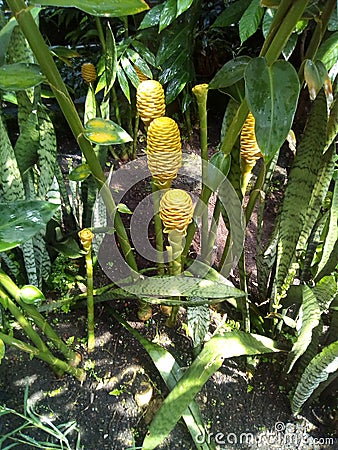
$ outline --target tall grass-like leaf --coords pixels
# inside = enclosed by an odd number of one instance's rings
[[[338,234],[338,182],[336,181],[333,192],[331,205],[330,212],[328,231],[323,244],[323,250],[321,259],[317,269],[319,274],[327,263],[332,253],[337,242]]]
[[[239,32],[241,41],[241,45],[251,36],[256,32],[258,28],[264,13],[264,8],[260,4],[260,0],[252,0],[250,4],[244,13],[239,22]]]
[[[279,236],[277,255],[276,277],[275,277],[278,296],[282,297],[290,284],[292,280],[292,275],[290,280],[286,280],[291,266],[295,258],[298,241],[303,229],[308,208],[321,165],[322,154],[326,139],[327,115],[327,106],[324,92],[321,90],[313,104],[303,137],[298,147],[294,163],[290,172],[289,179],[285,193],[280,217]]]
[[[109,308],[113,317],[120,323],[138,340],[148,353],[156,367],[160,373],[165,383],[169,390],[173,390],[183,374],[183,370],[172,355],[164,348],[148,340],[132,327],[121,317],[116,313],[113,309]],[[204,427],[203,422],[199,408],[196,402],[192,399],[190,403],[186,405],[186,409],[182,412],[182,416],[192,437],[198,450],[214,450],[215,446],[212,442],[208,443],[209,442],[200,443],[199,437],[204,431]]]
[[[313,329],[318,326],[321,315],[321,311],[318,303],[316,297],[313,292],[308,286],[304,285],[302,288],[302,302],[299,319],[300,325],[299,335],[291,350],[289,357],[290,360],[288,369],[288,373],[291,371],[295,363],[306,350],[311,342]]]
[[[55,133],[53,124],[45,109],[39,106],[38,111],[39,135],[40,133],[39,145],[37,150],[38,158],[38,165],[40,170],[38,182],[37,196],[43,200],[46,196],[53,181],[55,170],[57,151],[57,146]]]
[[[97,16],[114,17],[120,17],[137,14],[150,8],[144,0],[125,0],[122,2],[119,0],[44,0],[39,2],[34,3],[38,6],[46,6],[69,7],[75,7],[91,15]]]
[[[268,66],[265,58],[261,57],[251,60],[248,64],[245,73],[245,82],[246,96],[250,110],[254,116],[255,120],[255,131],[257,142],[266,162],[272,159],[286,139],[291,128],[297,105],[300,87],[297,72],[289,62],[285,61],[279,60]]]
[[[142,449],[147,450],[151,450],[160,445],[177,423],[186,408],[202,388],[207,381],[222,365],[224,359],[237,356],[246,355],[256,355],[260,354],[280,351],[276,342],[263,336],[251,334],[239,331],[226,333],[222,336],[218,335],[208,341],[201,352],[184,374],[175,387],[166,398],[151,424],[147,435],[144,440]]]
[[[338,369],[338,341],[335,341],[328,346],[323,348],[321,352],[313,358],[305,370],[298,384],[291,402],[291,408],[294,415],[298,414],[304,404],[310,397],[317,387],[328,379],[329,375],[337,371]]]

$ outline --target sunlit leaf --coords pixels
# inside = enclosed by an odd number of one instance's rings
[[[177,17],[187,10],[191,5],[193,2],[193,0],[177,0],[177,10],[176,17]]]
[[[79,182],[84,180],[89,176],[91,175],[91,171],[88,164],[82,164],[78,166],[75,169],[70,172],[69,177],[70,180]]]
[[[118,17],[133,15],[149,9],[149,7],[145,1],[141,0],[126,0],[122,1],[118,0],[43,0],[39,2],[35,2],[35,5],[40,6],[75,7],[91,15],[97,16]]]
[[[0,338],[0,364],[1,362],[1,361],[3,358],[5,354],[5,347],[4,343]]]
[[[120,144],[132,141],[132,139],[128,133],[116,123],[110,120],[106,119],[99,118],[95,118],[88,121],[85,126],[84,136],[90,141],[96,144],[103,145],[111,145]]]
[[[41,71],[39,66],[35,64],[23,63],[16,63],[14,64],[4,65],[0,67],[0,89],[5,90],[17,91],[20,90],[25,90],[38,85],[45,81],[45,77]]]
[[[256,125],[255,129],[257,141],[265,160],[269,161],[279,149],[287,137],[292,124],[297,105],[300,87],[297,72],[291,64],[285,61],[281,60],[276,61],[272,66],[268,66],[265,59],[260,57],[252,60],[248,63],[245,73],[246,92],[246,96],[250,110],[254,116],[256,121]]]
[[[139,27],[139,29],[144,29],[158,25],[161,15],[162,10],[164,6],[164,4],[160,4],[153,7],[147,12],[142,21]]]
[[[160,18],[159,31],[160,32],[169,26],[173,21],[176,17],[177,9],[177,4],[176,0],[167,0],[164,4],[163,10],[162,10]]]
[[[0,208],[1,212],[0,219],[0,252],[9,250],[27,241],[44,228],[47,223],[52,217],[59,206],[45,201],[25,201],[21,201],[4,203],[0,203]]]

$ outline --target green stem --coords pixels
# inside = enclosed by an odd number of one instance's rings
[[[159,276],[164,274],[164,263],[163,252],[164,248],[163,241],[162,222],[158,212],[159,210],[159,196],[155,194],[163,188],[153,179],[152,182],[152,190],[153,194],[154,212],[154,220],[155,232],[156,246],[157,254],[158,272]],[[164,187],[165,189],[170,187],[171,181],[168,185]]]
[[[20,26],[42,70],[46,77],[64,115],[83,153],[92,173],[98,184],[99,188],[105,185],[106,179],[99,160],[96,155],[90,142],[84,136],[82,123],[72,100],[57,68],[46,44],[30,12],[30,7],[27,7],[23,0],[8,0],[8,4]],[[116,211],[114,224],[116,229],[116,233],[122,250],[129,265],[132,269],[137,271],[137,266],[136,261],[132,252],[129,240],[120,216],[116,210],[116,206],[109,188],[102,188],[102,197],[109,211]]]
[[[94,308],[93,285],[93,270],[92,253],[90,248],[85,257],[86,266],[87,284],[87,325],[88,339],[87,350],[89,354],[94,350],[95,346],[95,342],[94,319]]]
[[[44,352],[20,340],[14,338],[4,333],[0,332],[0,339],[7,345],[11,346],[27,353],[44,361],[50,365],[57,373],[69,373],[82,383],[86,379],[86,374],[83,369],[74,367],[64,361],[59,359],[54,356],[49,352]]]
[[[20,299],[20,290],[12,280],[0,269],[0,283],[4,286],[6,290],[21,308],[34,322],[52,343],[65,357],[69,361],[71,365],[75,366],[78,365],[81,360],[81,356],[68,347],[48,322],[36,308],[35,306],[27,304]],[[39,343],[40,338],[33,329],[32,329],[39,340],[35,341],[32,338],[28,333],[30,329],[23,329],[32,340],[36,346],[40,349]],[[47,350],[43,347],[41,347],[42,352]],[[10,312],[14,315],[13,311]]]
[[[168,238],[171,249],[172,254],[171,275],[177,275],[181,274],[182,270],[182,265],[181,258],[183,247],[184,235],[181,231],[174,230],[168,233]],[[172,306],[170,317],[168,319],[166,324],[170,327],[175,325],[177,321],[177,317],[179,309],[179,306]]]

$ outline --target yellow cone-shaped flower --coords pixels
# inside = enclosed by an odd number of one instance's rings
[[[147,152],[148,166],[153,178],[161,183],[165,183],[174,179],[177,175],[177,173],[182,164],[182,148],[179,128],[176,122],[168,117],[164,116],[154,119],[151,123],[148,129],[147,136]]]
[[[145,80],[140,83],[137,89],[136,97],[136,101],[137,109],[142,120],[147,127],[152,120],[165,114],[165,100],[164,91],[162,85],[158,81],[154,80]]]
[[[263,156],[258,145],[256,140],[255,129],[255,120],[253,115],[249,112],[248,116],[243,126],[240,137],[240,154],[241,160],[242,182],[242,191],[244,195],[250,176],[251,172],[257,161],[259,159]]]
[[[90,230],[86,228],[78,232],[78,235],[80,239],[80,241],[84,249],[84,250],[88,252],[90,250],[94,236],[94,235],[91,230]]]
[[[180,189],[171,189],[166,191],[161,200],[160,203],[159,213],[164,226],[164,232],[168,233],[171,231],[176,230],[185,234],[187,228],[193,217],[193,213],[194,209],[191,197],[188,193]]]
[[[81,68],[82,77],[87,83],[91,83],[95,81],[97,77],[97,74],[95,66],[91,63],[84,63]]]

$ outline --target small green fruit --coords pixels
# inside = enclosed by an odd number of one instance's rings
[[[20,289],[20,293],[19,294],[20,298],[24,303],[37,306],[41,304],[45,299],[45,297],[43,293],[36,287],[32,285],[25,285]]]

